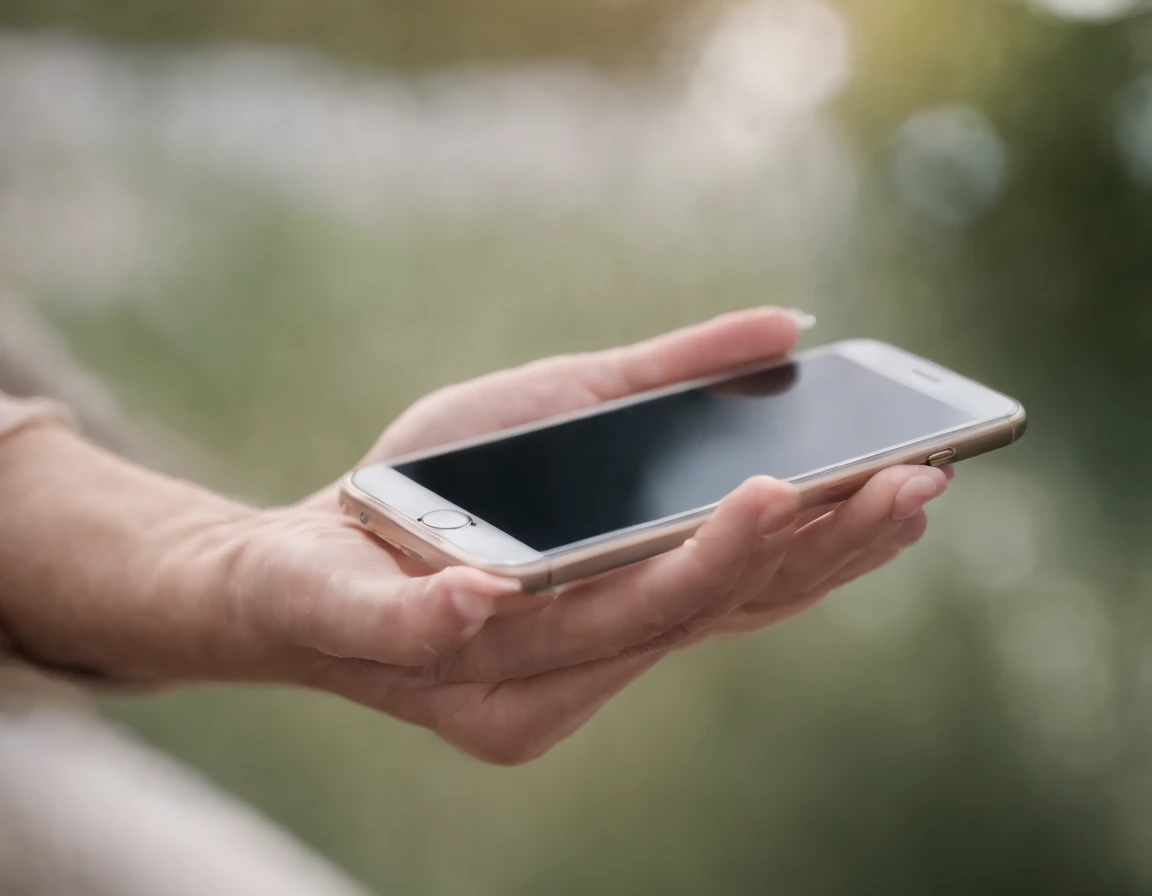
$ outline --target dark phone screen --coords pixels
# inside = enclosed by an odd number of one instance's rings
[[[541,553],[625,528],[683,513],[714,503],[753,474],[790,478],[974,421],[972,416],[835,354],[819,355],[705,388],[686,391],[489,443],[398,465],[397,471]]]

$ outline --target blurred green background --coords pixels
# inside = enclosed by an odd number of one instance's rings
[[[359,879],[386,893],[1152,893],[1152,563],[1147,559],[1152,322],[1152,20],[1134,0],[749,0],[739,3],[644,0],[342,2],[0,0],[0,279],[43,311],[135,417],[176,434],[196,451],[168,465],[251,501],[288,502],[342,473],[405,406],[436,386],[539,356],[619,344],[734,308],[772,302],[812,310],[821,320],[809,343],[865,334],[898,342],[1020,397],[1031,413],[1029,438],[1011,450],[964,465],[919,548],[805,616],[747,641],[718,645],[667,661],[546,758],[515,770],[483,767],[415,730],[331,698],[282,691],[209,688],[106,705],[106,712],[269,814]]]

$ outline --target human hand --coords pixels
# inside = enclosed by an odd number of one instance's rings
[[[322,600],[309,599],[306,609],[281,603],[281,623],[316,651],[301,682],[337,692],[433,730],[471,754],[495,762],[520,762],[538,755],[578,727],[614,694],[675,648],[714,632],[741,633],[769,625],[816,601],[826,591],[882,564],[921,536],[926,522],[920,506],[945,488],[944,472],[917,467],[887,470],[841,508],[819,508],[798,518],[798,496],[791,486],[761,477],[750,481],[728,497],[695,538],[673,552],[572,587],[559,596],[515,597],[516,585],[463,567],[437,573],[373,541],[341,516],[340,546],[324,546],[329,568],[344,570]],[[774,309],[735,314],[629,348],[545,360],[443,389],[419,401],[388,429],[363,462],[370,463],[783,355],[793,347],[797,334],[793,316]],[[305,506],[319,514],[339,515],[334,487],[310,499]],[[280,533],[268,547],[274,557],[293,540]],[[268,560],[269,568],[286,568],[283,560]]]
[[[79,528],[73,554],[56,562],[50,578],[16,577],[11,593],[38,598],[10,601],[4,609],[12,630],[29,653],[61,665],[93,669],[118,678],[157,682],[187,679],[276,681],[327,689],[431,729],[468,753],[490,761],[513,764],[539,755],[577,728],[611,696],[673,649],[716,631],[743,632],[770,624],[818,598],[823,592],[882,563],[923,531],[922,504],[945,487],[942,471],[905,467],[881,473],[853,499],[827,515],[798,517],[798,498],[792,486],[758,477],[726,498],[698,534],[675,551],[579,584],[556,596],[522,596],[516,584],[464,567],[434,573],[373,539],[339,510],[334,486],[293,507],[256,512],[101,456],[95,461],[74,442],[43,434],[37,454],[59,478],[62,492],[81,495],[66,522]],[[371,462],[782,355],[792,348],[797,336],[794,319],[782,311],[760,310],[730,315],[629,348],[546,360],[445,389],[421,400],[390,427],[365,460]],[[3,544],[16,559],[63,531],[45,486],[18,494],[21,524]]]

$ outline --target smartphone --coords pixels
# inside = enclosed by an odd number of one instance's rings
[[[433,566],[468,565],[520,580],[527,590],[545,590],[671,550],[690,537],[726,495],[751,475],[766,474],[796,484],[807,508],[844,501],[880,469],[897,464],[948,464],[1010,444],[1024,433],[1025,413],[1018,401],[893,346],[872,340],[849,340],[802,352],[778,364],[678,385],[351,472],[342,480],[342,503],[365,527],[398,549]]]

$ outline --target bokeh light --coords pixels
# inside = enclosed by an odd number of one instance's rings
[[[1142,0],[1032,0],[1035,6],[1053,15],[1077,21],[1106,21],[1139,12],[1148,8]]]
[[[1004,189],[1008,172],[1008,151],[991,122],[975,108],[957,106],[943,106],[919,112],[902,125],[896,133],[894,171],[900,195],[909,208],[938,223],[950,226],[961,226],[969,223],[992,206]]]
[[[1144,184],[1152,184],[1152,75],[1144,75],[1123,91],[1117,104],[1116,137],[1123,160],[1133,177]]]

